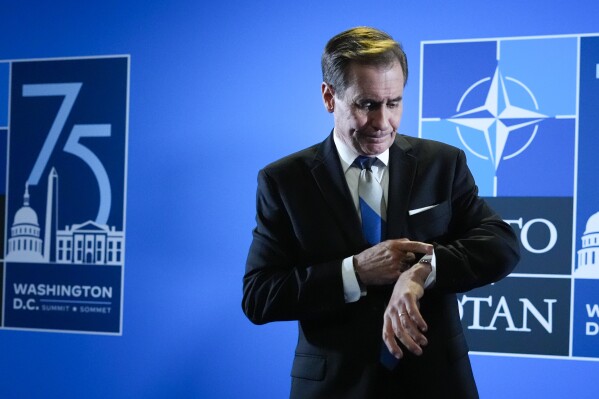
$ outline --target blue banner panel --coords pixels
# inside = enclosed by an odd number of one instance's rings
[[[0,128],[8,126],[8,117],[9,77],[9,72],[10,64],[5,62],[0,62]]]
[[[493,209],[499,213],[502,217],[514,230],[520,239],[521,259],[514,272],[519,274],[558,275],[570,276],[571,272],[572,246],[572,226],[573,202],[572,198],[550,197],[492,197],[485,199]]]
[[[599,147],[599,37],[589,37],[581,39],[580,108],[578,166],[577,204],[576,247],[578,251],[577,258],[575,276],[583,278],[599,278],[599,164],[597,160],[597,154]]]
[[[513,229],[519,237],[521,246],[521,261],[509,278],[495,285],[478,289],[460,298],[464,324],[474,351],[594,358],[599,357],[599,294],[599,191],[596,155],[599,143],[599,39],[596,35],[555,36],[426,42],[422,44],[422,64],[421,83],[422,102],[420,119],[421,137],[445,142],[463,149],[479,188],[479,192]],[[537,320],[537,329],[527,327],[531,320]]]
[[[6,192],[6,173],[5,173],[7,166],[7,129],[0,129],[0,189],[0,193],[3,197]],[[5,211],[4,206],[0,211],[3,216]],[[4,227],[4,223],[0,226]],[[5,253],[2,250],[1,254]]]
[[[599,280],[585,280],[579,279],[575,281],[574,315],[573,338],[573,355],[581,357],[595,357],[599,359]]]
[[[490,84],[488,77],[493,75],[497,67],[497,43],[493,41],[483,41],[481,42],[458,42],[438,44],[425,44],[423,51],[423,74],[422,97],[427,100],[422,103],[422,118],[447,120],[457,113],[461,109],[469,109],[484,103],[486,98],[485,90],[469,90],[473,83],[482,80],[479,84],[483,84],[482,88],[488,88]],[[469,93],[465,97],[464,93]]]
[[[498,283],[476,289],[460,296],[458,299],[462,321],[470,350],[480,352],[500,352],[516,354],[530,354],[567,356],[569,352],[569,331],[571,294],[571,282],[569,278],[520,278],[508,277]]]
[[[11,64],[7,201],[6,210],[4,327],[111,333],[121,333],[122,291],[124,258],[125,198],[129,71],[129,58],[125,56],[109,57],[20,61]],[[96,289],[103,291],[100,304],[94,303]],[[104,289],[110,292],[109,298],[104,296]],[[92,292],[81,293],[89,288]]]
[[[0,299],[1,297],[3,301],[4,300],[4,275],[5,277],[4,269],[5,269],[3,261],[0,261]],[[4,306],[0,306],[0,320],[3,320],[4,314]],[[2,200],[2,205],[4,205],[4,200]],[[4,214],[2,211],[2,215]]]
[[[15,328],[30,328],[87,332],[97,332],[118,333],[120,328],[121,284],[121,268],[100,266],[58,265],[16,263],[7,265],[6,274],[7,281],[5,297],[5,325]]]
[[[576,233],[576,253],[574,265],[575,288],[574,295],[573,355],[581,357],[592,357],[599,358],[599,199],[597,151],[599,147],[599,115],[598,111],[599,97],[599,37],[583,37],[581,41],[579,123],[579,137]]]

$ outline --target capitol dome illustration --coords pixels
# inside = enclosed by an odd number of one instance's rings
[[[582,242],[582,247],[578,252],[578,257],[577,268],[575,272],[575,277],[580,278],[588,278],[599,279],[599,212],[597,212],[588,219],[585,230],[581,238]]]
[[[43,262],[43,257],[42,253],[43,247],[43,243],[40,237],[40,229],[36,212],[29,206],[29,195],[28,188],[26,185],[23,206],[15,213],[14,220],[11,229],[11,237],[8,241],[8,253],[6,259],[7,261],[26,262]]]

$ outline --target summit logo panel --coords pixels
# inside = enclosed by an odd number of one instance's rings
[[[123,275],[125,248],[125,216],[129,78],[129,59],[126,55],[62,59],[9,61],[9,93],[6,200],[5,213],[3,327],[7,328],[96,333],[121,334]]]

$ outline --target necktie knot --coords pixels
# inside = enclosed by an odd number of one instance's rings
[[[354,165],[360,168],[360,169],[371,170],[372,165],[373,166],[377,159],[376,157],[358,156],[354,161]]]

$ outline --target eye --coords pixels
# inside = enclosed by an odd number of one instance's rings
[[[398,101],[392,101],[387,103],[387,106],[390,108],[395,108],[399,107],[400,103],[399,99]]]
[[[372,101],[360,101],[356,103],[356,107],[361,110],[366,111],[372,111],[377,109],[381,107],[381,103],[376,102]]]

